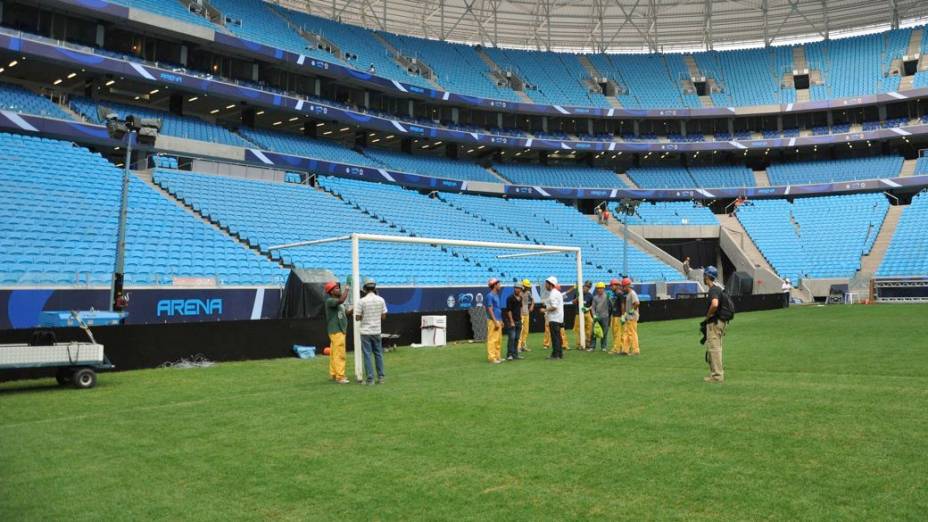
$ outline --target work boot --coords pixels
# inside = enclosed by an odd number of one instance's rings
[[[711,383],[722,383],[724,382],[723,378],[712,376],[706,376],[708,377],[704,377],[704,382]]]

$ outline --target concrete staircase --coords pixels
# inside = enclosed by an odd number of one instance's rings
[[[715,215],[720,223],[720,246],[735,266],[736,270],[746,272],[754,278],[754,294],[761,294],[779,293],[783,281],[768,262],[736,217],[731,217],[726,214]],[[812,300],[811,296],[802,296],[806,303]],[[727,278],[727,273],[722,275]]]
[[[627,237],[630,244],[637,248],[667,264],[682,274],[683,274],[682,262],[678,260],[639,234],[633,231],[630,226]],[[608,230],[621,239],[624,233],[623,227],[618,219],[611,219],[607,225],[604,225]],[[596,215],[587,215],[588,218],[598,223]]]
[[[699,96],[699,99],[702,107],[715,107],[714,103],[711,97],[707,95],[703,95],[705,96]]]
[[[793,68],[800,71],[808,68],[804,46],[799,45],[792,48]]]
[[[617,177],[629,188],[639,188],[635,182],[625,173],[616,173]]]
[[[769,187],[770,185],[769,178],[766,170],[758,170],[753,171],[756,187]]]
[[[696,78],[701,76],[698,66],[695,61],[694,57],[690,54],[686,54],[683,58],[688,70],[688,72],[691,78]]]
[[[917,27],[912,29],[906,51],[906,56],[912,56],[916,54],[921,54],[921,40],[922,42],[924,27]]]
[[[921,55],[921,43],[924,29],[921,27],[917,27],[912,29],[905,54],[907,56]],[[900,80],[899,91],[911,90],[913,87],[914,75],[910,76],[902,76]],[[922,70],[921,63],[928,63],[928,60],[922,60],[920,56],[919,61],[919,65],[915,70]]]
[[[177,206],[193,217],[206,224],[225,236],[231,241],[242,247],[243,249],[252,251],[262,256],[284,268],[291,268],[278,260],[274,259],[262,252],[257,247],[253,247],[231,233],[226,229],[199,213],[169,192],[153,181],[153,174],[151,169],[132,171],[132,173],[135,177],[144,182],[155,190],[163,197],[167,200],[172,202]]]
[[[904,160],[902,168],[899,173],[899,177],[906,177],[913,176],[915,171],[916,164],[916,160],[912,159],[913,160]]]
[[[800,45],[792,48],[793,69],[801,71],[808,68],[808,63],[806,57],[804,46]],[[810,89],[796,89],[796,102],[806,102],[810,101]],[[810,84],[816,84],[815,78],[821,79],[821,74],[815,71],[810,71],[809,76]],[[792,71],[787,74],[787,81],[790,85],[793,82]]]
[[[582,54],[578,56],[578,60],[588,75],[594,79],[604,78],[605,77],[592,63],[587,56]],[[617,98],[613,96],[606,96],[606,99],[612,108],[622,108],[621,104]]]
[[[486,64],[490,71],[502,71],[502,68],[488,55],[481,49],[477,51],[477,53],[481,60]],[[512,90],[519,97],[521,102],[526,103],[535,103],[524,91]]]
[[[498,179],[501,183],[506,184],[512,184],[512,182],[506,178],[501,174],[491,167],[485,167],[484,169],[494,177]]]
[[[879,232],[869,253],[861,257],[861,268],[849,283],[849,290],[856,293],[860,296],[869,295],[870,282],[880,266],[888,248],[905,206],[897,205],[889,208]]]

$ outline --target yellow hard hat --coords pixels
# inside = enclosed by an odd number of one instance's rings
[[[603,288],[603,290],[606,286],[604,282],[597,282],[595,286],[596,289]]]
[[[532,285],[531,281],[528,279],[524,279],[522,282],[522,286],[525,287],[531,287]]]

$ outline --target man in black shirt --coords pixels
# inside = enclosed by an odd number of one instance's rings
[[[718,272],[714,266],[707,266],[704,271],[704,282],[709,288],[708,294],[709,306],[706,315],[706,347],[707,351],[706,358],[710,368],[710,375],[704,378],[704,382],[715,383],[723,383],[724,375],[722,355],[722,339],[725,334],[728,322],[731,318],[733,311],[727,309],[727,299],[724,293],[724,288],[717,282]]]
[[[522,287],[518,284],[514,286],[512,295],[507,298],[503,316],[504,316],[504,326],[507,331],[507,360],[511,361],[523,358],[518,354],[518,346],[522,328]]]

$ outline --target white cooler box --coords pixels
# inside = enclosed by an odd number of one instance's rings
[[[421,321],[421,345],[426,346],[442,346],[446,345],[447,316],[422,316]]]

